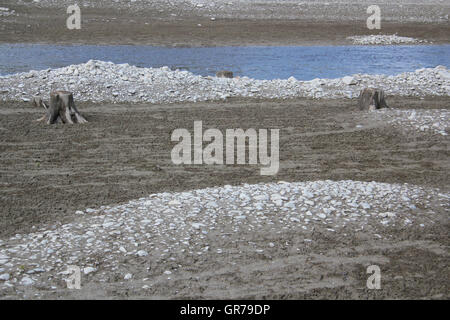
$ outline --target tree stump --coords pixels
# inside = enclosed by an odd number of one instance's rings
[[[223,78],[233,78],[233,72],[224,70],[222,70],[217,72],[216,73],[216,77]]]
[[[33,105],[37,106],[41,106],[48,111],[42,118],[36,121],[41,121],[45,120],[48,124],[52,124],[60,122],[65,123],[73,124],[74,123],[86,123],[87,121],[78,111],[74,103],[73,95],[71,92],[63,91],[54,91],[50,93],[50,102],[49,107],[44,103],[40,97],[33,97]]]
[[[38,107],[42,107],[46,110],[48,109],[48,105],[45,103],[41,97],[33,97],[32,102],[33,106]]]
[[[389,108],[385,100],[385,95],[384,91],[380,89],[370,88],[366,88],[360,91],[359,100],[359,106],[360,110],[374,110],[384,108]]]

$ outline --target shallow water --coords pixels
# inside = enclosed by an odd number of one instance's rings
[[[426,67],[434,67],[438,65],[450,66],[450,45],[383,46],[333,46],[281,47],[222,47],[200,48],[172,48],[148,46],[130,46],[126,45],[112,46],[72,45],[5,44],[0,46],[0,75],[59,67],[86,62],[91,59],[124,63],[144,67],[155,67],[168,66],[173,69],[184,69],[200,75],[214,75],[216,71],[224,69],[233,71],[235,75],[261,79],[285,79],[293,76],[300,80],[310,80],[316,78],[335,78],[358,73],[391,75]]]

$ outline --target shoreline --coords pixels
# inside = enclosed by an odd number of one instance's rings
[[[402,96],[450,96],[450,71],[444,65],[433,68],[422,68],[412,72],[404,72],[393,76],[383,75],[356,74],[334,79],[316,79],[304,81],[291,77],[287,79],[258,80],[247,77],[223,78],[196,75],[188,71],[172,70],[168,67],[156,68],[148,68],[138,67],[127,64],[118,64],[96,60],[90,60],[86,63],[60,68],[26,72],[0,77],[0,101],[30,101],[35,96],[46,97],[49,92],[55,89],[65,90],[73,92],[76,101],[104,102],[161,103],[192,102],[220,100],[225,101],[231,98],[260,98],[264,99],[309,98],[356,98],[362,88],[369,87],[378,87],[384,90],[387,95]]]

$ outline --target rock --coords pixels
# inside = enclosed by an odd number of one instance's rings
[[[86,275],[90,274],[91,273],[96,271],[97,269],[93,267],[87,267],[83,269],[83,273]]]
[[[5,255],[0,254],[0,265],[6,264],[9,260],[9,257]]]
[[[177,206],[181,205],[181,202],[177,200],[171,200],[168,204],[171,206]]]
[[[27,286],[31,285],[35,282],[30,278],[28,277],[24,277],[20,282],[20,284]]]
[[[356,85],[357,83],[357,82],[353,77],[349,76],[346,76],[342,78],[342,82],[347,85]]]
[[[114,226],[115,222],[106,222],[104,223],[103,223],[102,227],[106,229],[111,227]]]
[[[370,204],[366,203],[368,202],[364,202],[362,203],[361,204],[361,208],[366,209],[370,209],[371,208]]]
[[[4,281],[8,281],[10,279],[10,275],[7,273],[0,275],[0,280]]]
[[[442,70],[438,72],[438,74],[442,80],[443,79],[449,81],[450,79],[450,72],[447,70]]]
[[[269,197],[268,195],[257,195],[253,197],[254,200],[261,201],[266,201],[270,198]]]
[[[304,191],[303,194],[303,196],[309,199],[313,198],[314,196],[314,194],[308,191]]]
[[[130,280],[132,278],[132,274],[130,273],[128,273],[124,276],[124,280]]]
[[[35,268],[33,269],[28,271],[27,274],[32,274],[45,272],[46,271],[42,268]]]
[[[142,257],[148,256],[148,252],[144,250],[139,250],[136,254],[137,256]]]
[[[205,225],[201,223],[192,223],[192,227],[195,229],[200,229],[201,227],[205,227]]]

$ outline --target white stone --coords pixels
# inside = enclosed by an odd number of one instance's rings
[[[10,275],[7,273],[0,275],[0,280],[7,281],[10,279]]]
[[[87,267],[83,269],[83,272],[86,276],[87,275],[96,271],[97,269],[93,267]]]
[[[200,229],[201,227],[205,227],[205,225],[201,223],[192,223],[192,227],[195,229]]]
[[[137,256],[142,257],[148,256],[148,252],[144,250],[139,250],[136,254]]]
[[[347,85],[353,85],[357,84],[357,82],[353,77],[349,76],[346,76],[342,78],[342,82]]]
[[[27,286],[31,285],[35,282],[30,278],[28,277],[24,277],[20,282],[20,284]]]
[[[128,273],[124,276],[124,280],[130,280],[132,278],[132,274],[130,273]]]

